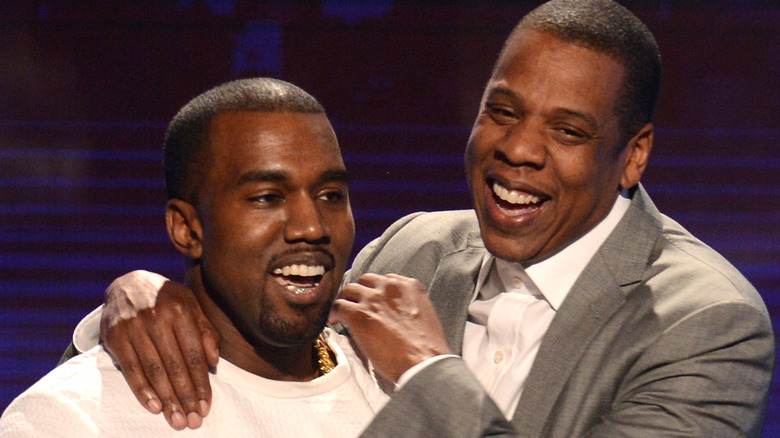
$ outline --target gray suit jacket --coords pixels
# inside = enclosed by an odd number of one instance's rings
[[[409,381],[377,416],[363,436],[444,437],[501,436],[544,437],[760,437],[774,363],[775,344],[768,313],[758,293],[732,265],[669,218],[659,213],[641,186],[635,190],[628,212],[584,270],[561,306],[543,340],[512,421],[508,423],[460,359],[448,359],[435,363]],[[417,213],[403,218],[359,254],[345,280],[351,282],[364,272],[396,273],[416,278],[426,285],[442,322],[451,349],[460,353],[467,313],[484,249],[473,211]]]

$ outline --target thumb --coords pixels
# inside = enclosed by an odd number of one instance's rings
[[[197,319],[197,325],[200,331],[202,339],[202,343],[207,362],[212,367],[216,367],[219,359],[219,347],[221,338],[215,327],[212,324],[200,310]]]

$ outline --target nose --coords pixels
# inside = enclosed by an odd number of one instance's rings
[[[318,208],[316,200],[306,196],[299,196],[292,199],[288,199],[288,206],[287,218],[284,229],[284,237],[286,241],[291,242],[326,243],[329,239],[330,231],[324,221],[321,213]]]
[[[547,137],[542,127],[536,126],[531,120],[527,120],[520,123],[508,126],[504,136],[498,140],[495,150],[496,158],[514,167],[521,166],[526,166],[538,169],[544,167],[545,162],[547,155]]]

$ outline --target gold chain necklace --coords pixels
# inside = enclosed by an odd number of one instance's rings
[[[315,341],[314,346],[321,375],[327,374],[335,368],[335,364],[331,357],[331,353],[330,352],[325,339],[324,334],[321,333]]]

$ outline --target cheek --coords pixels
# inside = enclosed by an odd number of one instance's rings
[[[614,157],[607,157],[583,146],[569,146],[559,148],[551,153],[551,162],[554,163],[554,169],[558,179],[564,187],[585,191],[589,191],[596,190],[604,180],[611,178],[608,167]]]
[[[485,148],[480,146],[479,140],[472,137],[467,145],[465,153],[465,171],[468,185],[473,188],[474,185],[481,175],[482,165],[485,161]]]
[[[345,212],[335,212],[326,214],[325,219],[331,232],[331,238],[334,248],[342,253],[345,260],[348,256],[354,243],[355,228],[353,216],[347,211]]]
[[[475,164],[484,158],[492,150],[491,145],[494,145],[497,135],[496,129],[486,125],[483,121],[476,123],[468,140],[466,150],[466,162]]]
[[[465,149],[465,153],[464,156],[467,173],[470,173],[472,167],[475,161],[476,155],[474,140],[473,135],[469,139]]]

